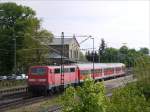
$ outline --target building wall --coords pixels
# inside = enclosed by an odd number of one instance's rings
[[[80,48],[76,40],[74,39],[73,38],[71,42],[70,40],[70,43],[66,45],[64,45],[64,57],[68,57],[71,61],[78,61],[79,59],[80,52]],[[54,51],[55,49],[57,51],[61,53],[58,55],[61,55],[62,46],[60,45],[50,45],[48,46],[54,49],[54,50],[52,50],[50,48],[50,52],[54,52],[57,53]],[[51,60],[54,61],[54,59]]]
[[[79,56],[80,48],[76,42],[77,41],[72,41],[69,45],[69,57],[74,60],[79,60]]]

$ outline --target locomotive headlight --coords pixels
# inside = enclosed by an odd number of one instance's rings
[[[39,82],[46,82],[46,79],[38,79]]]

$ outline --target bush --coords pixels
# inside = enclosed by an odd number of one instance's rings
[[[138,87],[136,82],[134,83],[129,84],[125,87],[116,89],[113,91],[113,94],[109,99],[106,95],[104,87],[102,83],[94,83],[94,82],[90,80],[86,80],[83,84],[83,86],[81,87],[76,88],[70,87],[67,89],[61,99],[63,108],[63,112],[149,112],[150,108],[150,102],[147,101],[142,91]]]
[[[136,77],[138,81],[137,82],[138,89],[140,89],[142,91],[148,101],[150,98],[150,57],[140,57],[136,62],[135,71]]]
[[[63,110],[65,112],[106,112],[107,102],[107,97],[105,96],[105,92],[104,87],[102,83],[93,83],[95,82],[89,79],[87,79],[84,83],[82,87],[77,87],[76,89],[72,87],[69,87],[65,92],[61,99],[62,101],[62,106],[64,107]]]
[[[150,106],[148,102],[146,100],[143,94],[138,88],[136,85],[137,84],[129,84],[129,85],[123,88],[117,89],[113,92],[112,98],[111,98],[109,103],[109,107],[107,111],[110,112],[149,112],[150,108],[148,107]]]

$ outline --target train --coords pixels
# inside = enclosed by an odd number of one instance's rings
[[[76,64],[70,65],[56,66],[50,65],[52,66],[32,66],[29,68],[28,77],[28,81],[27,79],[29,91],[33,93],[33,94],[40,93],[46,93],[50,91],[54,92],[52,91],[60,90],[67,87],[69,85],[77,86],[83,83],[86,78],[90,78],[96,81],[99,81],[107,78],[111,78],[115,77],[122,76],[125,74],[125,64],[121,63],[87,63],[83,64]],[[61,71],[62,70],[64,71]]]

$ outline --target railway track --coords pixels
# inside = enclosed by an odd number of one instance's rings
[[[22,107],[36,103],[44,101],[48,99],[50,99],[56,97],[57,97],[58,94],[51,96],[45,96],[31,97],[27,97],[15,99],[11,101],[5,102],[7,103],[0,104],[0,112],[5,112],[7,110],[14,109],[18,107]]]
[[[11,100],[11,99],[4,100],[3,103],[1,100],[0,103],[0,112],[4,112],[4,111],[18,107],[18,106],[21,107],[32,104],[44,101],[44,100],[51,99],[53,96],[53,98],[57,96],[58,94],[62,94],[61,93],[57,93],[57,94],[54,95],[54,93],[52,96],[44,97],[46,96],[34,97],[29,96],[26,94],[25,96],[21,97],[18,98],[18,97]],[[62,107],[61,107],[57,105],[51,107],[50,108],[48,111],[49,112],[60,112],[60,111]],[[119,87],[121,84],[117,85],[118,86],[114,85],[116,86],[110,86],[109,84],[107,85],[109,90],[112,89]],[[110,96],[113,94],[109,93],[106,95]],[[115,80],[119,80],[117,79],[112,79]],[[127,76],[125,77],[129,77],[131,76]]]

